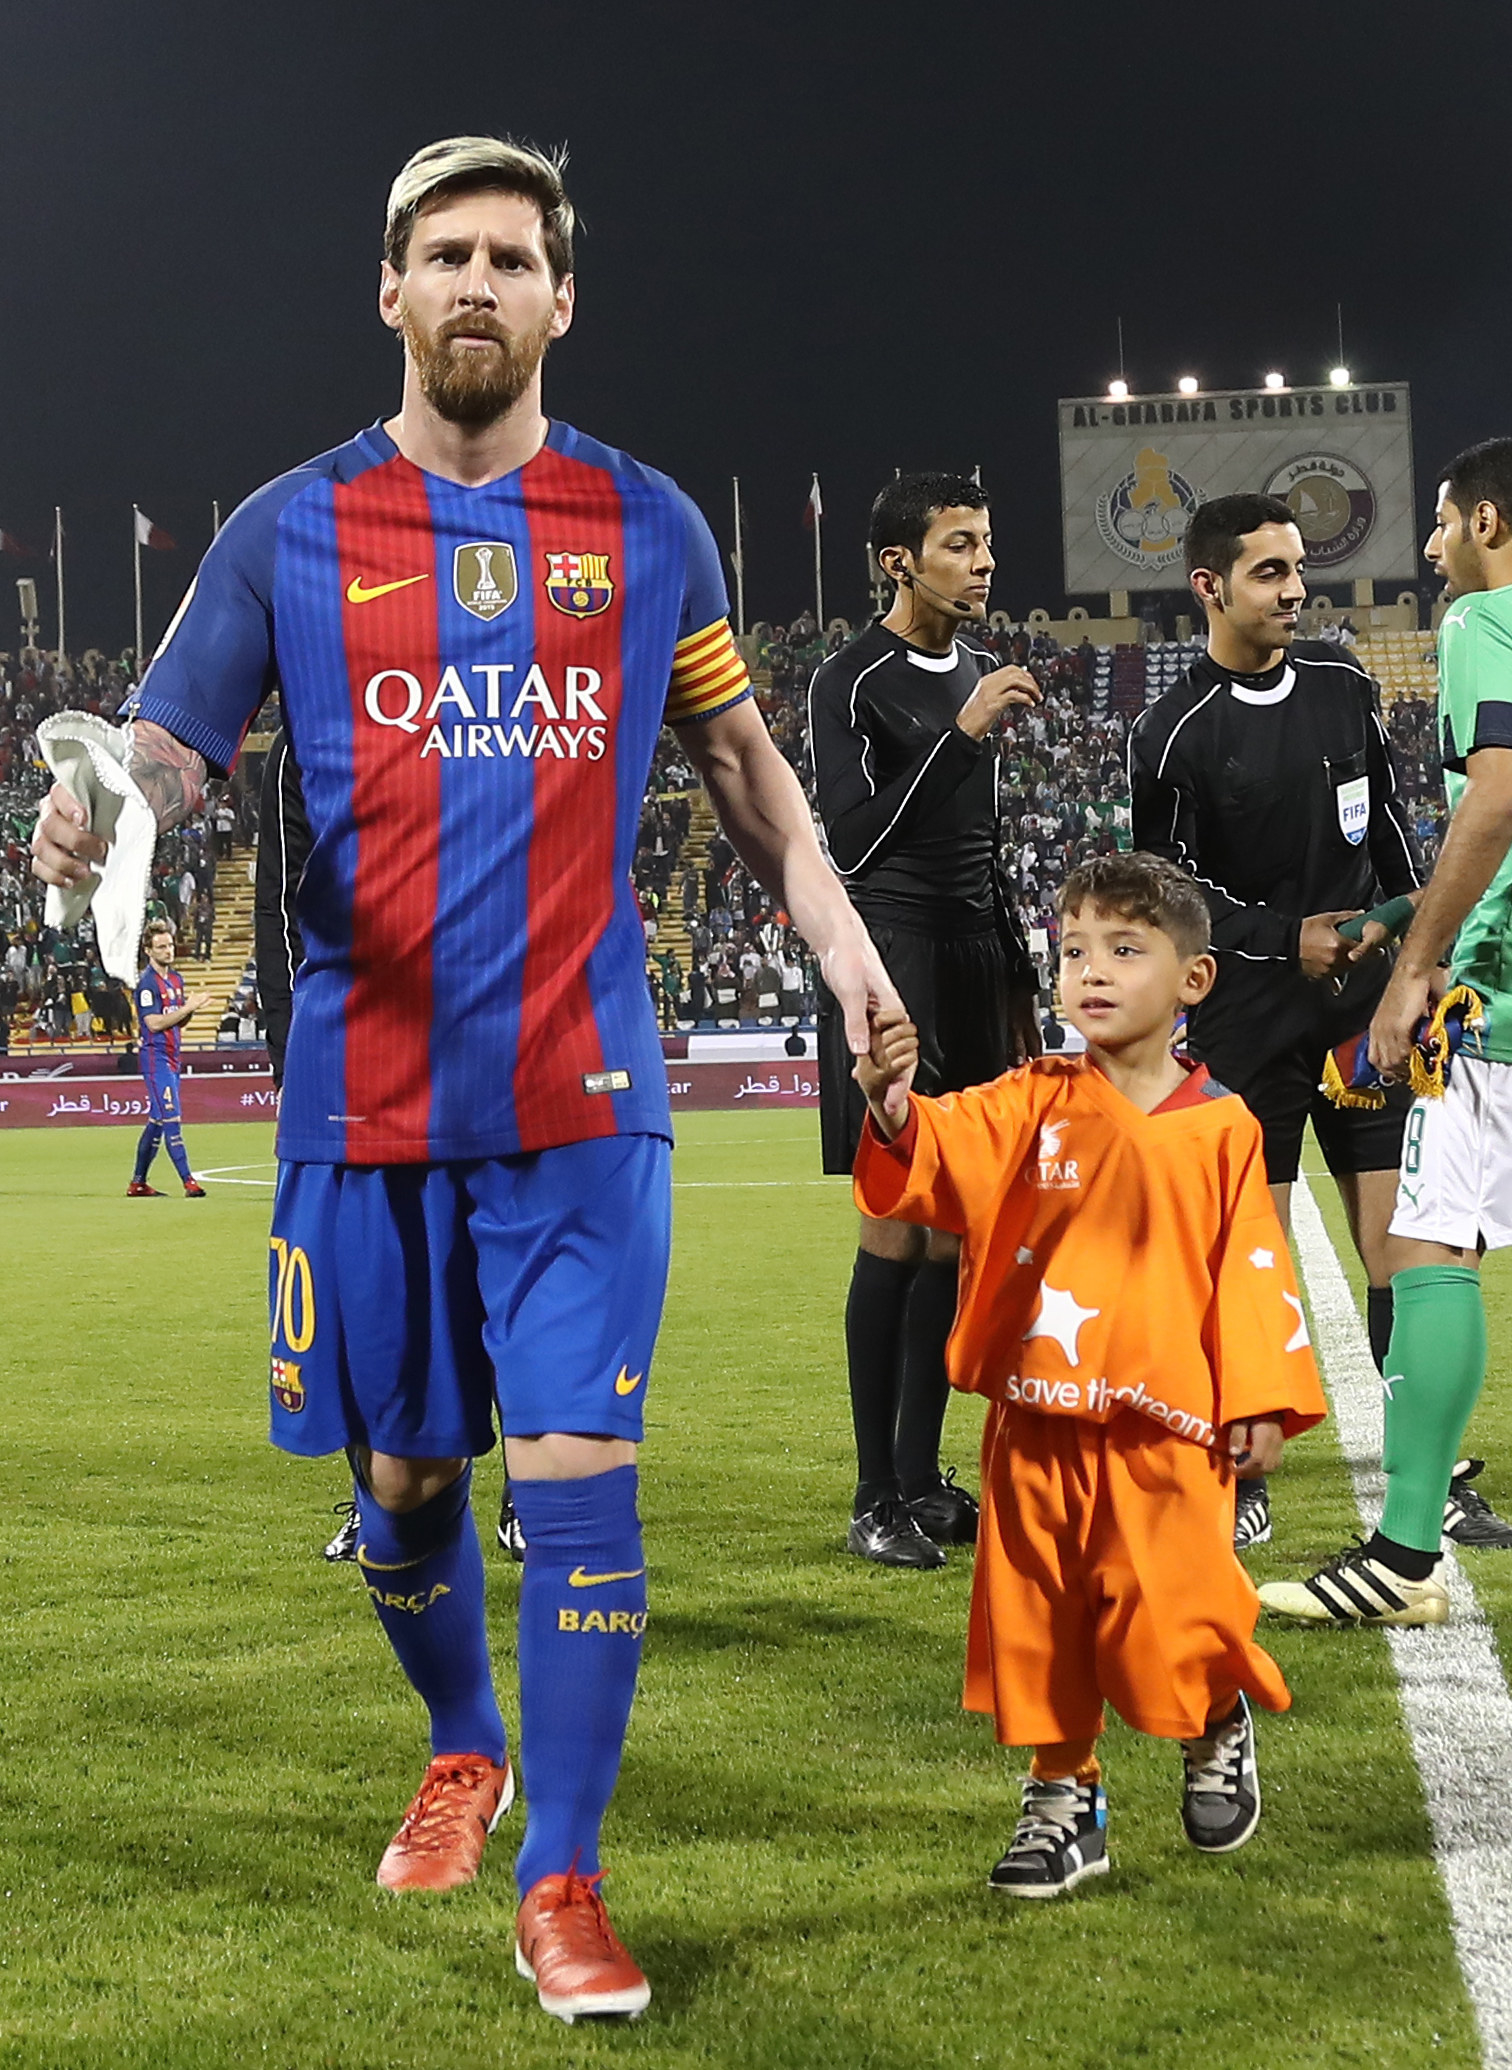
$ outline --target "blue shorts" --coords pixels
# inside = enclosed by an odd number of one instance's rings
[[[523,1155],[458,1163],[369,1167],[289,1162],[281,1164],[273,1211],[270,1264],[272,1441],[289,1452],[316,1457],[355,1444],[407,1459],[476,1456],[494,1446],[494,1402],[505,1435],[525,1437],[551,1432],[641,1439],[648,1374],[665,1292],[670,1242],[670,1145],[660,1137],[625,1134]]]
[[[147,1092],[150,1120],[155,1123],[164,1124],[179,1120],[182,1116],[179,1073],[165,1063],[143,1067],[143,1077]]]

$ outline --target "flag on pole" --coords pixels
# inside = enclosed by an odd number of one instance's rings
[[[0,529],[0,552],[8,556],[23,558],[37,558],[36,552],[15,534],[7,530]]]
[[[815,474],[803,511],[802,522],[806,529],[816,529],[823,514],[823,507],[818,476]]]
[[[154,550],[176,550],[176,541],[164,530],[155,524],[138,508],[134,507],[135,534],[138,545]]]

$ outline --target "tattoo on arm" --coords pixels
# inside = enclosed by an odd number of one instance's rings
[[[171,829],[200,810],[207,773],[205,760],[197,751],[185,746],[154,721],[137,721],[131,725],[127,767],[155,814],[160,833]]]

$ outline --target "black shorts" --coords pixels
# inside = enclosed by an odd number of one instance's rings
[[[1014,1061],[1007,956],[996,932],[962,937],[938,937],[872,925],[871,936],[919,1034],[920,1058],[914,1089],[929,1096],[984,1083],[1002,1074]],[[819,1011],[819,1064],[823,1170],[831,1175],[851,1172],[866,1114],[865,1102],[852,1076],[853,1057],[847,1042],[843,1016],[828,988],[821,988]]]
[[[1338,1107],[1319,1089],[1327,1049],[1314,1041],[1302,1041],[1269,1058],[1256,1071],[1204,1050],[1201,1058],[1214,1078],[1241,1096],[1262,1127],[1267,1178],[1272,1185],[1296,1181],[1306,1124],[1310,1118],[1331,1176],[1398,1169],[1407,1112],[1413,1100],[1406,1088],[1388,1088],[1388,1105],[1381,1109]]]

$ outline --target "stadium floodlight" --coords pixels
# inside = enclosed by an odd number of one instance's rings
[[[1264,375],[1264,386],[1267,390],[1276,391],[1284,390],[1287,385],[1284,374],[1279,371],[1271,370]]]
[[[1184,395],[1194,395],[1199,392],[1199,383],[1196,377],[1191,375],[1186,375],[1179,378],[1177,386],[1180,393]]]
[[[1350,386],[1352,378],[1350,369],[1342,365],[1337,365],[1331,369],[1329,378],[1332,385],[1336,388],[1344,388]]]
[[[1130,392],[1127,381],[1121,378],[1115,378],[1109,382],[1108,391],[1109,398],[1116,401],[1126,400]]]

